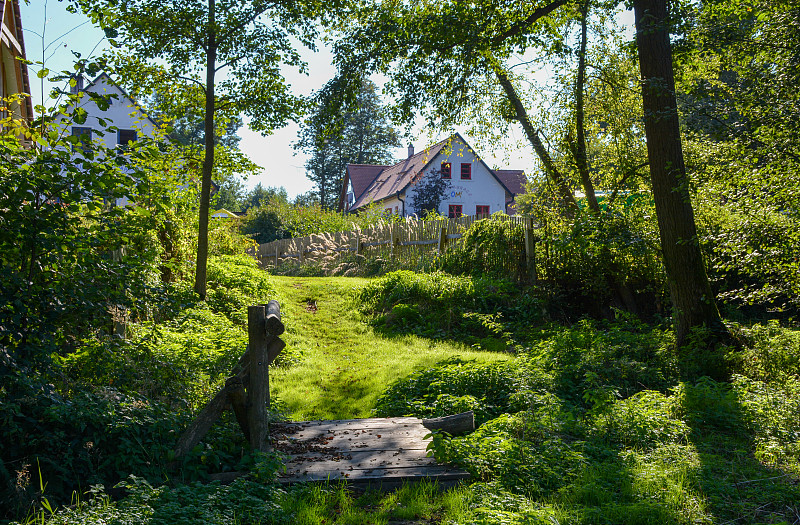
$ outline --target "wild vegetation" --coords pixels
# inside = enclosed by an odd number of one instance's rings
[[[797,523],[800,519],[800,241],[797,167],[799,8],[792,2],[742,1],[673,2],[634,0],[638,41],[623,36],[611,11],[617,2],[398,2],[276,4],[219,0],[189,11],[177,2],[81,0],[75,3],[103,23],[108,35],[134,39],[116,65],[133,79],[159,81],[164,111],[188,105],[204,117],[204,151],[155,138],[112,152],[69,133],[67,123],[85,124],[86,111],[67,103],[53,110],[38,105],[32,126],[3,113],[0,156],[0,520],[45,523],[553,523]],[[537,222],[536,280],[526,271],[508,272],[509,256],[525,236],[520,227],[489,219],[478,221],[444,252],[405,269],[387,257],[302,265],[267,273],[243,252],[255,242],[295,235],[330,233],[383,220],[376,215],[342,216],[328,210],[337,191],[320,187],[317,203],[263,187],[229,201],[250,209],[244,222],[207,222],[210,174],[253,167],[214,136],[248,112],[265,131],[302,112],[304,103],[287,91],[278,63],[303,67],[293,41],[313,45],[320,19],[336,30],[337,79],[328,85],[350,98],[324,100],[308,138],[321,156],[314,161],[321,175],[327,155],[347,141],[325,122],[365,85],[364,71],[384,73],[396,101],[388,114],[408,123],[421,111],[435,127],[468,123],[490,141],[519,125],[543,168],[517,209]],[[246,306],[276,298],[283,304],[288,349],[271,369],[272,419],[433,416],[473,410],[479,427],[467,436],[433,433],[431,453],[472,473],[470,482],[449,491],[426,483],[389,493],[354,493],[345,485],[280,487],[275,480],[284,458],[251,450],[229,413],[184,458],[173,457],[176,439],[246,349]],[[522,89],[541,65],[558,66],[551,89]],[[211,474],[247,469],[249,475],[228,485],[208,481]],[[114,61],[80,61],[77,72],[96,72]],[[228,80],[214,80],[221,60],[233,70]],[[176,75],[204,88],[174,90]],[[92,95],[100,108],[111,105],[109,97]],[[343,267],[360,278],[330,276]],[[232,110],[215,122],[217,107]],[[135,205],[113,206],[123,196]]]

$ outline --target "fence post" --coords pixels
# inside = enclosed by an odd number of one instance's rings
[[[536,242],[535,236],[532,225],[532,219],[528,218],[526,221],[524,231],[524,238],[525,248],[526,264],[530,278],[535,282],[538,280],[538,274],[536,266],[535,246]]]
[[[268,344],[266,328],[266,308],[262,305],[248,306],[248,320],[249,352],[250,356],[247,415],[251,446],[254,450],[267,451],[268,447],[268,433],[267,408],[269,401],[268,352]]]
[[[440,255],[444,253],[446,247],[447,241],[447,228],[442,226],[439,230],[438,243],[437,248]]]
[[[400,246],[399,223],[393,223],[391,232],[392,248],[392,258],[396,260],[399,256]]]
[[[299,254],[298,259],[299,265],[303,263],[305,259],[305,241],[303,240],[298,240],[297,242],[298,248],[298,252]]]

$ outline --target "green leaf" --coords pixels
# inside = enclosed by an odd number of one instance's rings
[[[37,72],[37,77],[41,79],[46,77],[50,73],[49,69],[45,68],[43,68]]]

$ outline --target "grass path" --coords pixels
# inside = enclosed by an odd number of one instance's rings
[[[414,336],[387,337],[374,333],[355,305],[354,292],[367,283],[368,279],[337,277],[292,277],[272,276],[281,305],[286,332],[283,337],[287,344],[286,354],[288,363],[270,370],[270,393],[286,410],[292,420],[359,418],[370,417],[377,398],[392,382],[413,372],[457,356],[466,360],[489,361],[507,359],[509,355],[471,349],[464,345],[447,341],[434,341]]]

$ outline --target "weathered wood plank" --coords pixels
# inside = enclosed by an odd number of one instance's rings
[[[426,419],[422,420],[422,425],[426,428],[432,430],[438,430],[446,432],[452,435],[458,435],[475,431],[474,414],[473,410],[462,413],[438,418]]]
[[[399,425],[404,426],[422,425],[422,419],[410,417],[396,417],[394,418],[371,418],[340,420],[312,421],[303,421],[278,424],[275,428],[292,427],[301,427],[305,429],[313,428],[326,430],[331,429],[350,429],[361,428],[365,429],[374,428],[395,428]]]
[[[332,435],[330,440],[322,441],[317,438],[280,440],[276,441],[276,447],[287,450],[291,453],[295,451],[303,451],[305,444],[309,443],[314,450],[323,447],[332,451],[365,450],[370,450],[394,452],[400,449],[411,451],[416,450],[426,450],[428,441],[423,440],[421,436],[383,436],[379,439],[364,437],[355,437],[336,435]]]
[[[402,468],[414,466],[432,466],[437,464],[434,458],[430,457],[419,451],[415,454],[410,454],[406,451],[385,452],[369,451],[347,451],[333,454],[320,452],[311,452],[292,456],[287,465],[288,470],[304,470],[302,471],[344,469],[348,470],[359,469],[390,468]]]
[[[309,471],[290,476],[281,477],[280,482],[287,483],[315,481],[338,480],[344,479],[352,482],[379,481],[393,482],[400,481],[412,481],[424,478],[433,478],[440,481],[461,480],[470,478],[469,473],[456,469],[443,466],[435,466],[431,467],[418,467],[352,470],[334,472],[316,471]]]

